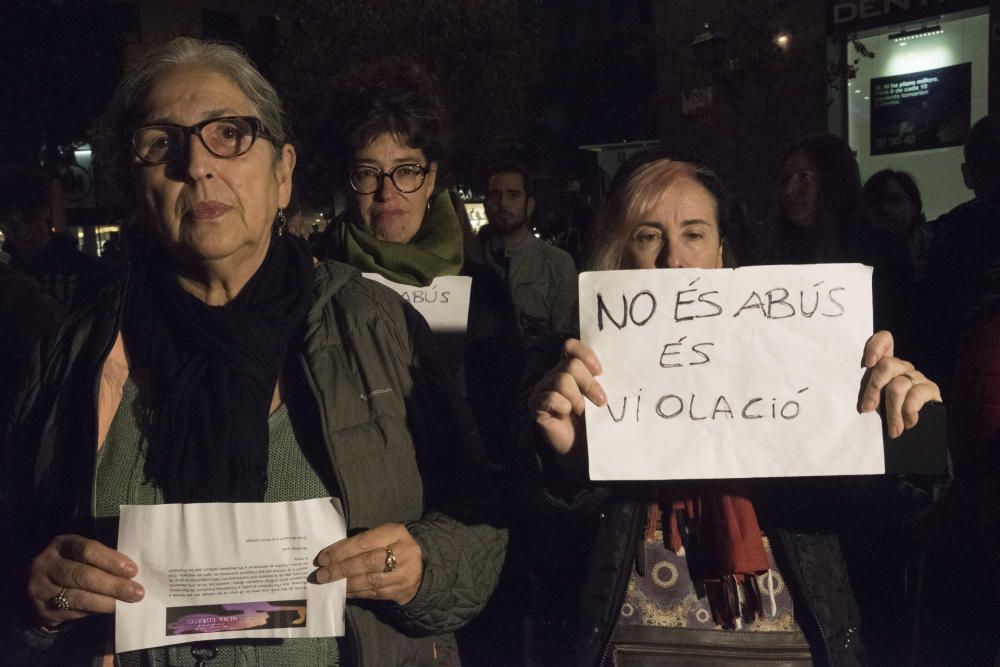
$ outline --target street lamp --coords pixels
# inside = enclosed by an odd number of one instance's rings
[[[727,40],[724,36],[713,33],[708,23],[704,23],[704,30],[694,38],[690,45],[696,60],[703,68],[711,72],[719,70],[725,61]]]

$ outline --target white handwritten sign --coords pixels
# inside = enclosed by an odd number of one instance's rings
[[[363,273],[364,277],[386,285],[398,293],[415,308],[425,319],[434,333],[464,333],[467,327],[472,277],[462,276],[444,276],[436,278],[427,287],[419,287],[393,282],[378,274],[372,273]]]
[[[605,408],[586,407],[590,478],[596,480],[649,480],[865,474],[884,473],[881,427],[877,414],[859,415],[856,408],[862,375],[861,359],[865,342],[872,332],[871,267],[844,265],[768,266],[713,270],[685,269],[590,272],[580,275],[581,339],[596,351],[605,371],[599,379],[610,400]]]

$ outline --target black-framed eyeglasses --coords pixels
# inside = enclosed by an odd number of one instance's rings
[[[383,171],[377,167],[365,165],[355,166],[349,170],[349,179],[352,189],[359,194],[373,194],[381,188],[384,178],[389,177],[394,186],[402,193],[411,193],[420,189],[429,170],[428,167],[417,164],[400,164],[387,171]]]
[[[252,116],[227,116],[207,119],[191,126],[166,123],[153,124],[142,126],[133,132],[131,138],[132,149],[138,158],[148,164],[155,165],[169,163],[181,157],[187,149],[190,135],[195,135],[212,155],[222,158],[233,158],[244,154],[250,150],[257,138],[272,139],[260,119]]]

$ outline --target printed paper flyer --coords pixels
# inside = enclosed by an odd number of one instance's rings
[[[308,581],[315,568],[312,561],[321,550],[346,536],[346,525],[338,501],[329,497],[304,501],[269,503],[200,503],[121,507],[118,550],[132,558],[139,568],[135,579],[147,590],[141,603],[116,603],[116,652],[121,652],[174,644],[215,639],[320,637],[344,635],[345,581],[322,585]]]

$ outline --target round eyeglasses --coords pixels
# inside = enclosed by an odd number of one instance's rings
[[[152,124],[141,127],[134,131],[131,138],[132,149],[138,158],[148,164],[155,165],[169,163],[181,157],[187,149],[190,135],[195,135],[212,155],[222,158],[238,157],[249,151],[258,137],[271,140],[260,119],[250,116],[229,116],[208,119],[191,126],[166,123]]]
[[[355,166],[349,170],[349,179],[352,189],[359,194],[373,194],[381,188],[384,178],[388,176],[395,187],[402,193],[411,193],[420,189],[429,170],[424,166],[417,164],[401,164],[387,171],[371,166]]]

